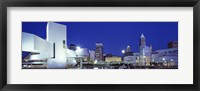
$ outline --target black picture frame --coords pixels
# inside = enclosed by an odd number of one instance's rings
[[[200,84],[199,83],[200,70],[199,64],[200,66],[199,57],[199,50],[200,20],[200,0],[1,0],[0,3],[0,40],[0,74],[0,89],[4,91],[10,90],[13,91],[17,90],[21,91],[34,90],[70,90],[75,91],[90,90],[88,91],[98,90],[109,91],[107,90],[126,91],[138,91],[136,90],[145,91],[190,91],[194,90],[195,91],[199,91]],[[194,39],[193,44],[193,59],[193,83],[195,84],[132,84],[134,85],[126,84],[117,84],[119,85],[112,84],[85,84],[87,85],[80,84],[74,85],[72,84],[68,85],[50,84],[52,85],[44,84],[39,84],[35,85],[27,84],[7,84],[7,30],[7,7],[70,7],[68,6],[73,7],[126,7],[193,7],[193,39]]]

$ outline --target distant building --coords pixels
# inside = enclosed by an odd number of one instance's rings
[[[146,42],[145,37],[143,34],[141,34],[139,46],[146,46]]]
[[[140,61],[140,59],[139,61],[140,53],[133,53],[134,57],[135,55],[135,60],[138,65]]]
[[[157,63],[162,63],[164,67],[165,66],[178,66],[178,48],[169,48],[171,49],[167,49],[157,50],[152,53],[152,62]]]
[[[133,52],[131,51],[131,47],[128,45],[124,54],[123,55],[124,58],[127,58],[127,56],[133,56]],[[125,61],[125,60],[124,59],[124,61]]]
[[[46,68],[50,69],[59,68],[66,68],[66,64],[69,65],[74,65],[76,64],[76,60],[74,59],[75,55],[75,51],[69,50],[68,50],[66,46],[67,44],[66,40],[67,32],[67,27],[68,26],[57,23],[52,22],[48,22],[47,24],[46,33],[46,39],[41,38],[38,36],[34,34],[23,32],[22,33],[22,52],[25,52],[30,53],[22,60],[26,60],[22,63],[23,66],[21,67],[26,68],[43,68],[43,66],[46,66]],[[31,67],[32,64],[37,66]],[[42,65],[42,66],[38,66],[40,65]]]
[[[95,57],[97,61],[103,61],[104,57],[103,59],[103,44],[101,43],[96,43],[96,46]]]
[[[168,44],[168,48],[178,48],[178,41],[170,41]]]
[[[135,64],[136,62],[136,57],[134,56],[125,56],[124,59],[124,63],[127,64]]]
[[[110,57],[105,57],[105,61],[108,62],[121,62],[122,60],[122,58],[118,56],[114,56]]]
[[[125,52],[128,53],[126,52],[131,52],[131,49],[129,45],[128,45]]]
[[[140,55],[139,59],[140,59],[139,65],[142,66],[150,66],[151,58],[151,54],[152,50],[150,49],[153,49],[148,46],[146,46],[146,42],[145,37],[142,33],[140,40]]]
[[[140,61],[139,60],[140,54],[138,53],[128,52],[130,53],[126,53],[126,55],[125,55],[123,60],[125,64],[129,64],[138,65]]]
[[[69,47],[69,49],[75,51],[76,49],[76,45],[74,44],[70,44]]]
[[[110,53],[111,54],[106,54],[105,57],[110,57],[114,56]]]
[[[95,61],[95,51],[91,50],[89,50],[89,53],[90,61]]]
[[[133,52],[125,52],[124,55],[124,57],[129,56],[133,56]]]

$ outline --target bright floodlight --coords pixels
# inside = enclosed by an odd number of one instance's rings
[[[78,46],[76,47],[78,51],[79,50],[82,49]]]
[[[162,60],[165,60],[165,58],[162,58]]]
[[[122,53],[125,53],[125,50],[122,50]]]
[[[97,60],[95,60],[94,63],[95,65],[97,62]]]

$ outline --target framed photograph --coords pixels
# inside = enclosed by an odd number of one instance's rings
[[[33,89],[42,90],[93,90],[117,90],[134,91],[132,90],[151,91],[157,90],[166,91],[176,91],[185,90],[190,91],[195,90],[199,90],[199,60],[198,56],[199,42],[199,19],[200,5],[199,0],[167,0],[118,0],[98,0],[94,1],[90,0],[48,0],[44,1],[38,0],[31,1],[19,0],[7,0],[1,2],[0,7],[1,25],[0,23],[1,33],[1,55],[0,68],[1,90],[29,90]]]

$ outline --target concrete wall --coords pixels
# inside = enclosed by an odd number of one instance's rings
[[[67,35],[66,37],[67,33],[67,27],[64,25],[52,22],[48,22],[47,25],[47,31],[46,29],[47,36],[46,40],[53,43],[57,43],[55,44],[58,45],[62,46],[63,45],[63,41],[64,39],[67,45],[67,40],[66,42],[67,38]]]
[[[67,53],[66,48],[67,40],[66,42],[67,38],[66,34],[67,32],[67,27],[64,25],[56,23],[50,22],[48,22],[47,25],[47,29],[46,31],[47,35],[47,39],[46,39],[48,42],[55,43],[55,59],[48,59],[48,68],[65,68],[66,63],[67,59]],[[65,41],[65,44],[63,44],[63,41]]]
[[[76,52],[72,50],[67,49],[66,52],[67,50],[67,64],[75,65],[77,63],[75,59],[76,55]]]
[[[31,52],[38,52],[38,51],[34,49],[34,35],[29,33],[22,32],[22,51]]]
[[[31,61],[32,60],[38,60],[45,59],[53,57],[53,44],[48,42],[45,40],[33,34],[22,32],[22,51],[30,52],[35,53],[39,53],[36,55],[37,54],[30,56]]]

